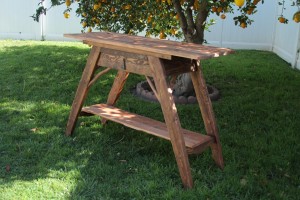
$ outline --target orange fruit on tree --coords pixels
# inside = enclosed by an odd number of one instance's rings
[[[212,7],[211,10],[213,12],[217,12],[217,8],[216,7]]]
[[[245,1],[246,0],[234,0],[235,4],[239,7],[242,7],[244,5]]]
[[[286,21],[286,19],[282,16],[278,18],[278,21],[281,23],[285,23]]]
[[[100,23],[100,19],[97,18],[94,20],[96,25],[99,25]]]
[[[101,3],[97,3],[99,4],[94,4],[93,7],[94,10],[98,10],[101,6]]]
[[[253,3],[255,5],[256,5],[261,1],[259,0],[254,0]]]
[[[129,10],[133,7],[132,6],[128,4],[128,5],[125,6],[124,9]]]
[[[222,18],[220,19],[225,19],[226,17],[225,13],[224,15],[223,13],[220,17]]]
[[[222,7],[218,7],[217,10],[218,14],[219,13],[223,11],[223,8]]]
[[[161,39],[165,39],[166,37],[165,33],[163,32],[165,31],[161,31],[159,37]]]
[[[65,11],[64,16],[67,20],[70,16],[71,15],[67,12],[66,13]]]
[[[297,11],[293,16],[293,20],[297,23],[299,23],[300,21],[300,11]]]
[[[240,25],[240,27],[245,28],[247,27],[247,24],[245,22],[241,22]]]
[[[175,35],[176,33],[176,31],[173,27],[170,31],[172,35]]]
[[[82,22],[82,25],[84,29],[87,25],[87,22],[83,21],[85,22]]]
[[[247,14],[250,15],[253,13],[254,7],[250,7],[247,11]]]
[[[71,0],[66,0],[65,3],[68,8],[71,4]]]
[[[149,17],[148,15],[147,21],[149,24],[152,20],[152,15],[150,15]]]

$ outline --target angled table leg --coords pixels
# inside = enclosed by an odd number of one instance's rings
[[[193,182],[191,174],[190,166],[184,140],[182,133],[182,130],[177,111],[173,98],[171,89],[169,87],[163,64],[159,58],[149,56],[148,58],[150,66],[152,71],[155,84],[160,101],[161,106],[164,116],[165,121],[170,137],[173,149],[179,170],[182,181],[185,188],[193,188]]]
[[[73,131],[78,118],[79,114],[81,110],[88,91],[88,87],[97,65],[97,62],[100,56],[100,47],[97,47],[93,46],[91,50],[85,67],[76,93],[75,98],[73,102],[67,125],[66,131],[66,135],[71,135]]]
[[[195,61],[193,61],[194,68],[195,70],[194,71],[190,73],[199,105],[204,123],[207,134],[208,135],[212,136],[215,138],[215,142],[211,146],[212,152],[212,156],[214,160],[219,167],[223,169],[224,167],[221,145],[219,137],[218,132],[217,126],[213,110],[211,101],[208,95],[207,87],[205,81],[202,70],[200,64]]]
[[[119,98],[120,95],[122,91],[129,74],[128,72],[120,70],[118,70],[118,72],[116,76],[113,84],[109,94],[108,97],[107,101],[107,105],[114,106],[116,102]],[[105,124],[107,120],[103,118],[101,121],[102,124]]]

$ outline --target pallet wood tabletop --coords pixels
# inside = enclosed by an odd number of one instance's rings
[[[97,46],[110,48],[113,49],[142,54],[143,55],[154,55],[161,58],[170,59],[174,56],[192,59],[197,60],[207,59],[221,56],[233,53],[233,50],[225,48],[221,48],[203,45],[189,43],[183,42],[179,42],[167,40],[162,40],[137,36],[127,35],[118,33],[104,32],[91,32],[93,33],[70,34],[66,34],[63,36],[70,38],[81,40],[85,43]]]

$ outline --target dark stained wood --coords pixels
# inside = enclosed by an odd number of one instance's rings
[[[176,57],[172,57],[172,60],[162,60],[163,64],[164,64],[165,72],[167,76],[176,75],[183,74],[181,73],[186,73],[191,71],[192,61],[191,59]]]
[[[212,152],[212,156],[214,160],[219,167],[223,169],[224,167],[224,163],[222,154],[222,150],[220,140],[219,138],[217,126],[214,114],[211,101],[208,95],[207,87],[205,81],[201,67],[199,62],[194,61],[195,71],[190,73],[193,83],[196,95],[199,105],[207,134],[215,138],[215,142],[211,145]]]
[[[101,48],[93,46],[90,53],[79,84],[72,106],[67,125],[66,131],[66,135],[71,135],[73,131],[83,104],[84,100],[86,97],[88,91],[88,87],[94,72],[97,65],[98,59],[100,55],[100,49]]]
[[[158,93],[165,121],[170,137],[173,149],[179,170],[182,181],[185,188],[193,188],[193,183],[190,166],[188,158],[187,150],[185,146],[184,139],[182,134],[182,130],[177,111],[173,98],[172,91],[169,86],[166,80],[167,80],[163,64],[159,58],[149,56],[148,58],[151,70],[152,70],[154,82]]]
[[[116,122],[128,127],[151,134],[158,137],[168,140],[170,140],[170,136],[166,124],[149,118],[132,113],[130,113],[112,106],[105,104],[98,104],[82,108],[82,112],[97,115],[109,120]],[[189,148],[191,153],[195,149],[200,148],[199,146],[206,147],[213,142],[213,138],[209,136],[193,132],[188,130],[182,129],[182,133],[184,138],[185,146]]]
[[[129,52],[152,56],[167,59],[171,59],[172,56],[176,56],[198,60],[203,59],[207,59],[224,55],[234,52],[232,50],[224,48],[220,48],[203,45],[188,43],[163,40],[148,38],[137,36],[131,36],[123,34],[114,33],[106,32],[92,32],[94,33],[72,34],[66,34],[63,36],[67,37],[82,40],[86,43],[93,45]]]

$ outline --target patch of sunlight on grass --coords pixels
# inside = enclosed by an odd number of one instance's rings
[[[4,200],[19,199],[25,200],[28,199],[66,199],[70,196],[70,192],[76,187],[76,180],[74,176],[72,179],[68,179],[64,178],[60,179],[56,178],[41,178],[34,180],[29,181],[17,180],[7,186],[0,187],[0,199]]]

